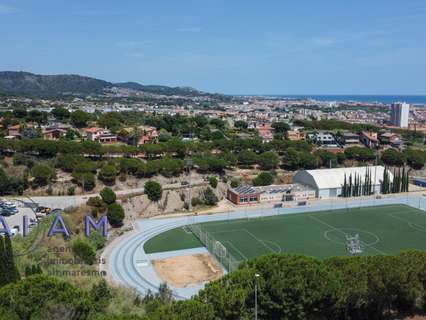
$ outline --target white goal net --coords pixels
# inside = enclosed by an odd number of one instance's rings
[[[213,250],[214,255],[219,256],[217,257],[223,258],[227,256],[227,250],[225,246],[219,241],[215,241],[214,243]]]
[[[362,245],[360,240],[359,238],[359,234],[357,234],[354,236],[346,235],[346,243],[347,251],[352,255],[361,254],[363,251]]]

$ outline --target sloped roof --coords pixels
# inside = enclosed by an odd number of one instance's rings
[[[242,186],[240,186],[232,189],[230,190],[236,194],[240,195],[244,195],[255,194],[259,192],[254,188],[250,186],[244,185]]]
[[[364,181],[366,175],[366,171],[369,170],[371,175],[373,185],[379,185],[383,179],[383,176],[385,168],[382,166],[365,166],[363,167],[353,167],[343,168],[327,169],[307,170],[298,172],[295,177],[295,183],[298,179],[296,176],[306,174],[312,177],[318,189],[322,189],[339,188],[343,186],[345,177],[348,181],[350,175],[352,175],[352,182],[357,174],[361,179],[361,181]],[[391,181],[393,180],[393,175],[388,169],[389,176]]]

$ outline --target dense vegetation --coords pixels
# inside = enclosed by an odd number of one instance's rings
[[[175,320],[200,319],[225,320],[252,319],[254,312],[254,295],[255,273],[260,274],[257,280],[258,288],[258,307],[259,319],[299,319],[350,320],[385,319],[399,315],[422,313],[426,307],[426,254],[418,251],[408,251],[395,256],[336,257],[321,261],[304,256],[281,254],[267,255],[245,262],[235,271],[216,281],[210,283],[197,295],[186,301],[173,301],[170,290],[162,284],[158,294],[149,293],[144,297],[134,297],[132,301],[128,301],[126,309],[117,309],[117,300],[122,292],[110,288],[103,280],[94,284],[90,290],[79,289],[68,282],[38,274],[28,275],[21,280],[16,279],[7,284],[0,285],[0,319],[100,319],[121,320],[125,319],[154,320]]]

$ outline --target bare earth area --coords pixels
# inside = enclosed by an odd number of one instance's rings
[[[197,254],[193,255],[173,257],[159,260],[154,260],[153,264],[156,271],[162,280],[176,287],[181,288],[191,285],[218,279],[223,275],[223,270],[209,254]]]

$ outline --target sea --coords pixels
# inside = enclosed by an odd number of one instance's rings
[[[319,101],[335,102],[340,102],[344,101],[347,102],[351,101],[356,102],[377,103],[390,104],[396,102],[405,102],[411,104],[426,105],[426,95],[312,95],[306,94],[308,95],[261,95],[264,97],[276,98],[285,99],[285,98],[292,99],[311,99]]]

